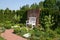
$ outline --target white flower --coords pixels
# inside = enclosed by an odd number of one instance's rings
[[[31,34],[29,33],[25,33],[27,34],[22,35],[27,38],[31,36]]]

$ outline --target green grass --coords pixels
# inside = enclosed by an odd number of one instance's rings
[[[4,40],[4,38],[0,37],[0,40]]]

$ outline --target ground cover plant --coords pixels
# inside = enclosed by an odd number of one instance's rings
[[[47,28],[47,31],[46,31],[40,28],[33,28],[33,29],[25,27],[21,27],[23,28],[15,28],[14,33],[23,37],[28,39],[29,40],[54,40],[56,37],[56,40],[60,40],[60,35],[58,34],[56,34],[58,33],[52,30],[49,30],[49,32]],[[29,37],[25,37],[22,35],[29,33],[31,34],[29,34],[30,36]],[[28,35],[27,34],[27,36],[28,36]]]
[[[4,38],[0,37],[0,40],[6,40]]]

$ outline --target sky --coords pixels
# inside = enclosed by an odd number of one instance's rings
[[[0,9],[4,9],[8,8],[12,10],[16,10],[21,9],[19,8],[27,4],[32,5],[30,4],[37,3],[38,4],[40,2],[45,0],[0,0]]]

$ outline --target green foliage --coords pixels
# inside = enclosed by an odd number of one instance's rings
[[[20,31],[20,35],[22,36],[28,32],[28,29],[26,27],[22,27]]]
[[[4,27],[7,29],[10,29],[11,27],[11,26],[6,24]]]
[[[28,28],[24,27],[18,27],[14,28],[14,33],[19,35],[22,36],[28,32]]]
[[[3,28],[3,27],[7,29],[10,29],[12,25],[13,26],[14,24],[19,24],[19,27],[14,27],[14,33],[16,33],[16,34],[21,35],[21,36],[27,33],[30,33],[31,34],[30,40],[54,40],[55,38],[56,40],[60,40],[59,38],[60,38],[60,1],[56,1],[56,0],[45,0],[44,2],[40,2],[39,5],[37,3],[32,4],[30,7],[29,5],[25,5],[21,7],[19,10],[10,10],[9,8],[6,8],[4,11],[3,9],[0,9],[0,26],[1,26],[1,28]],[[40,23],[41,23],[40,27],[34,28],[34,29],[30,29],[30,28],[25,27],[26,26],[25,24],[27,19],[27,11],[31,9],[42,9],[40,10]],[[54,29],[54,31],[52,29]],[[4,29],[1,29],[4,30]],[[19,23],[20,23],[20,24]]]
[[[0,40],[6,40],[4,38],[0,37]]]
[[[59,6],[60,2],[60,1],[57,1],[56,4],[60,11],[60,4]]]
[[[20,31],[20,29],[21,28],[18,27],[14,28],[14,33],[17,33],[17,35]]]
[[[5,21],[3,25],[4,28],[9,29],[10,29],[13,24],[13,23],[10,22],[12,21]]]
[[[45,26],[43,27],[47,30],[49,30],[55,23],[53,19],[54,19],[54,17],[50,15],[46,16],[44,16],[41,20],[41,24]]]
[[[49,8],[54,8],[54,7],[56,4],[56,0],[45,0],[44,3],[44,7]]]
[[[28,40],[54,40],[56,38],[56,39],[59,39],[60,36],[54,31],[53,30],[49,30],[50,31],[46,30],[45,32],[44,30],[40,30],[40,28],[34,28],[34,29],[31,29],[26,27],[15,28],[14,30],[15,30],[14,33],[18,34],[19,35],[23,37],[24,34],[29,33],[32,35],[29,37]],[[47,32],[48,31],[48,32]]]
[[[18,15],[17,17],[16,13],[14,17],[16,23],[18,23],[20,20],[20,16]]]
[[[26,24],[21,24],[18,26],[22,27],[26,27]]]
[[[42,31],[36,28],[37,29],[34,29],[32,37],[31,35],[31,40],[54,40],[55,37],[56,39],[60,38],[58,36],[60,35],[57,35],[57,33],[51,30],[50,29],[48,33],[47,31],[49,30],[43,31]],[[56,38],[56,37],[57,37],[58,38]]]
[[[0,27],[0,33],[4,32],[5,30],[5,28],[4,27]]]
[[[38,9],[39,8],[38,4],[34,3],[36,4],[32,4],[31,7],[31,9]]]
[[[58,20],[59,20],[58,14],[59,15],[59,8],[58,9],[56,4],[56,0],[46,0],[43,2],[43,8],[40,15],[40,21],[42,25],[44,27],[44,26],[47,26],[47,27],[50,26],[52,30],[52,29],[55,30],[55,29],[58,25],[59,23]],[[51,17],[49,18],[49,15],[51,15]],[[48,16],[48,17],[45,17],[45,16]],[[50,20],[50,22],[48,22]],[[43,20],[46,20],[46,21]],[[45,17],[45,18],[44,17]],[[46,19],[47,19],[47,20]],[[43,22],[42,22],[43,21]],[[47,21],[47,22],[46,22]],[[49,29],[49,28],[48,29]]]
[[[43,3],[44,2],[39,2],[39,8],[42,9],[44,8]]]
[[[60,27],[58,27],[54,30],[59,34],[60,34]]]

